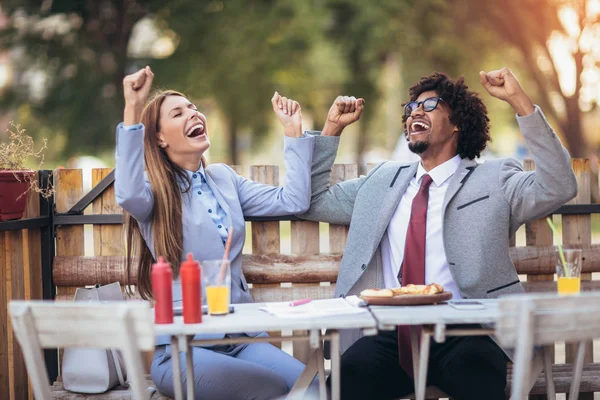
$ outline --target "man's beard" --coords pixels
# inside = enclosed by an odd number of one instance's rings
[[[417,141],[415,142],[410,142],[408,143],[408,147],[410,151],[416,154],[423,154],[429,147],[429,141]]]

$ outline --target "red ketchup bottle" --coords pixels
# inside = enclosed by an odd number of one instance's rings
[[[202,322],[201,273],[199,263],[193,259],[192,253],[188,253],[187,260],[181,263],[180,274],[183,302],[183,315],[184,323],[189,324],[200,323]]]
[[[164,257],[160,256],[157,263],[153,264],[152,267],[151,278],[153,295],[155,302],[155,324],[168,324],[173,323],[173,300],[172,291],[173,275],[171,265],[165,262]]]

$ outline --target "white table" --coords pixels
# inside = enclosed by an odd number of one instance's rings
[[[498,311],[497,300],[493,299],[478,300],[484,304],[486,308],[478,310],[458,310],[446,304],[414,306],[369,306],[370,311],[377,321],[377,328],[381,330],[394,330],[400,325],[411,325],[411,338],[413,361],[413,373],[415,381],[415,388],[416,400],[423,400],[425,396],[430,340],[432,336],[436,342],[444,342],[446,336],[463,336],[488,335],[493,333],[493,329],[486,327],[494,324],[498,317]],[[451,325],[467,325],[470,324],[482,324],[482,327],[463,328],[453,329]],[[419,350],[417,333],[419,325],[423,327],[421,334]]]
[[[331,348],[331,369],[332,399],[340,400],[340,375],[339,336],[338,329],[363,329],[364,334],[373,336],[377,332],[375,319],[368,311],[358,314],[350,314],[312,318],[299,317],[289,318],[280,318],[259,309],[265,303],[255,303],[251,304],[235,304],[235,313],[224,316],[203,316],[203,322],[199,324],[183,324],[183,317],[175,317],[174,324],[155,324],[156,335],[167,335],[171,336],[173,358],[175,399],[182,399],[181,370],[178,353],[183,351],[186,355],[187,385],[187,399],[194,399],[194,382],[191,346],[201,345],[302,340],[309,341],[311,350],[309,361],[304,371],[288,395],[288,399],[300,397],[318,373],[321,398],[326,399],[323,351],[322,345],[323,339],[330,340]],[[223,333],[234,334],[248,332],[277,331],[281,330],[308,331],[308,335],[295,335],[287,337],[238,337],[215,340],[192,340],[194,335]],[[321,333],[323,329],[329,330],[326,334]]]

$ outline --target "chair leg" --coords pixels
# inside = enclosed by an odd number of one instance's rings
[[[555,387],[553,379],[552,364],[552,349],[553,345],[547,345],[542,349],[544,362],[544,369],[546,382],[547,392],[547,397],[552,400],[556,399]]]
[[[129,317],[129,312],[124,312],[121,317],[124,319],[125,328],[123,332],[123,347],[121,348],[127,368],[128,374],[128,379],[131,385],[130,387],[134,398],[137,399],[149,399],[149,394],[147,390],[147,384],[143,375],[144,368],[141,354],[136,343],[134,323],[133,319]]]
[[[20,315],[11,315],[15,332],[20,334],[15,334],[17,340],[20,344],[30,381],[34,392],[35,398],[41,400],[52,399],[52,394],[50,390],[50,384],[48,380],[43,353],[37,335],[37,330],[34,323],[30,308],[26,308]]]
[[[582,374],[583,367],[586,348],[586,342],[582,341],[578,343],[578,348],[576,357],[573,368],[573,378],[571,384],[570,395],[569,400],[577,400],[579,395],[579,391]]]

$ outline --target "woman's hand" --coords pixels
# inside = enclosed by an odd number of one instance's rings
[[[364,99],[360,98],[358,99],[353,96],[338,96],[330,108],[322,133],[323,136],[340,136],[344,128],[349,125],[360,119],[361,114],[364,108]]]
[[[302,119],[301,108],[298,102],[281,96],[278,92],[275,92],[273,98],[271,99],[274,111],[283,127],[285,135],[289,137],[295,137],[297,138],[302,136]]]
[[[126,76],[123,81],[123,86],[125,103],[124,118],[124,124],[127,126],[139,124],[141,118],[141,114],[145,103],[148,98],[154,76],[149,66],[146,67],[133,74]]]

